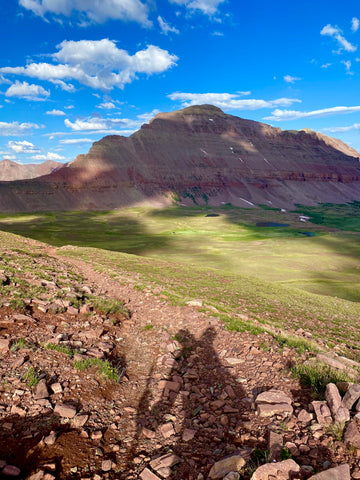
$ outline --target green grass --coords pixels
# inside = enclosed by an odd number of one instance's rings
[[[90,300],[93,307],[98,313],[108,315],[112,315],[119,314],[128,317],[129,313],[128,309],[124,306],[124,302],[114,299],[102,297],[98,297],[92,296]]]
[[[69,347],[65,345],[59,345],[51,343],[49,343],[45,345],[45,349],[56,351],[67,355],[72,356],[74,355],[74,351]]]
[[[323,205],[312,209],[300,207],[294,212],[282,212],[274,208],[243,209],[225,205],[221,208],[199,207],[175,207],[163,209],[138,208],[101,212],[65,212],[9,215],[0,214],[0,228],[58,246],[71,245],[75,247],[61,249],[58,253],[83,259],[123,284],[129,280],[139,290],[159,288],[172,304],[184,305],[188,300],[199,298],[203,300],[205,312],[209,307],[218,312],[214,314],[225,321],[228,329],[258,334],[269,330],[269,326],[285,330],[303,328],[331,344],[347,344],[342,353],[359,360],[360,331],[358,324],[360,309],[360,271],[358,264],[360,245],[356,223],[350,222],[360,207],[356,202],[349,205]],[[95,309],[105,313],[127,313],[122,304],[91,299]],[[17,294],[12,285],[0,285],[0,294],[12,294],[14,304],[20,304],[30,287],[19,286]],[[305,341],[278,337],[276,341],[302,352],[314,348]],[[13,247],[18,249],[21,259],[30,250],[17,239]],[[258,222],[288,223],[289,227],[258,227]],[[315,223],[303,223],[299,221],[299,215],[312,213]],[[239,314],[248,314],[249,320],[240,319]],[[315,237],[306,237],[305,232],[316,233]],[[11,276],[19,276],[15,265]],[[45,276],[53,277],[52,271],[44,271]]]
[[[100,376],[106,380],[116,383],[120,383],[121,377],[116,368],[113,367],[108,360],[106,360],[95,358],[91,358],[87,359],[79,360],[74,361],[74,367],[80,371],[85,371],[89,369],[93,369],[97,372],[95,373]]]
[[[23,379],[28,387],[30,388],[34,387],[38,384],[40,380],[40,376],[39,374],[34,367],[30,367],[26,373],[24,374]]]
[[[293,376],[298,379],[305,386],[310,388],[316,398],[324,398],[325,389],[328,383],[347,382],[352,382],[355,380],[345,372],[337,370],[323,364],[308,364],[304,364],[294,365],[291,369]]]
[[[29,346],[24,338],[19,338],[18,340],[12,343],[10,349],[12,352],[16,352],[18,350],[23,348],[27,348]]]

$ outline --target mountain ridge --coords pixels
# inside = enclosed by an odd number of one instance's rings
[[[278,207],[288,207],[297,203],[308,205],[320,203],[344,203],[360,199],[360,174],[359,153],[339,140],[307,129],[296,131],[286,131],[261,123],[226,114],[220,108],[209,105],[201,105],[167,113],[160,113],[129,137],[107,136],[95,143],[87,154],[80,155],[64,167],[50,174],[33,180],[17,182],[8,185],[0,184],[0,210],[12,211],[109,209],[141,204],[168,205],[176,198],[185,204],[204,203],[215,205],[230,203],[236,206],[249,206],[262,203]]]

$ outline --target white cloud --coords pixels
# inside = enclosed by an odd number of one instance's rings
[[[332,115],[352,113],[360,111],[360,106],[346,107],[340,106],[328,108],[311,111],[299,111],[283,110],[277,109],[273,111],[271,116],[267,117],[263,119],[277,121],[294,120],[304,118],[314,118]]]
[[[31,158],[35,160],[42,160],[40,161],[47,160],[55,160],[53,161],[61,160],[65,160],[66,158],[56,153],[50,152],[46,153],[48,154],[40,154],[32,156]]]
[[[349,126],[341,127],[334,127],[324,128],[323,131],[332,132],[330,133],[347,132],[353,130],[360,130],[360,124],[356,123],[354,124]]]
[[[321,64],[321,68],[325,68],[325,69],[332,65],[332,63],[327,63],[322,65]]]
[[[27,154],[40,152],[40,148],[39,150],[33,143],[26,141],[9,141],[8,143],[8,147],[14,151],[14,152],[23,154]]]
[[[64,112],[60,110],[52,109],[54,110],[48,111],[45,113],[48,115],[57,116],[61,116],[66,115],[65,112]]]
[[[0,136],[16,136],[30,133],[32,129],[39,129],[42,127],[41,126],[34,123],[19,123],[15,121],[10,123],[6,122],[0,122]]]
[[[146,123],[154,117],[159,110],[155,110],[151,112],[139,115],[135,119],[119,118],[105,118],[100,115],[95,115],[84,118],[79,118],[72,122],[68,119],[65,119],[64,123],[66,127],[70,128],[74,133],[79,132],[86,132],[86,134],[92,134],[96,133],[107,134],[111,134],[128,135],[140,128],[143,123]]]
[[[170,0],[170,2],[180,5],[184,5],[187,9],[192,10],[199,10],[203,13],[209,15],[214,15],[218,10],[219,5],[226,0]]]
[[[296,81],[301,80],[301,78],[292,76],[290,75],[285,75],[284,77],[284,81],[288,83],[294,84]]]
[[[353,17],[351,23],[351,28],[352,32],[356,32],[359,28],[359,19],[355,17]]]
[[[75,144],[89,143],[93,143],[93,140],[88,138],[76,138],[72,139],[64,139],[60,140],[60,144],[70,145]]]
[[[134,21],[144,26],[149,27],[151,23],[148,18],[148,6],[139,0],[45,0],[19,0],[20,5],[27,9],[32,11],[35,15],[45,18],[46,13],[58,17],[60,16],[71,17],[75,11],[79,16],[80,25],[85,26],[91,23],[103,23],[109,20],[113,20]]]
[[[347,75],[348,74],[353,75],[353,72],[351,72],[351,65],[352,65],[350,60],[346,61],[345,62],[344,60],[340,62],[345,65]]]
[[[4,153],[6,154],[2,154],[4,155],[4,159],[10,160],[14,161],[12,160],[16,160],[16,155],[8,154]]]
[[[115,109],[116,107],[114,103],[112,102],[104,102],[100,104],[97,107],[97,108],[110,110],[111,109]]]
[[[174,27],[172,27],[160,16],[158,16],[157,19],[162,32],[166,35],[169,33],[173,33],[178,34],[180,33],[178,29]]]
[[[254,110],[264,108],[272,108],[276,106],[289,106],[295,103],[300,103],[301,101],[297,99],[283,98],[268,101],[259,99],[246,99],[238,98],[242,95],[250,93],[248,92],[240,92],[236,94],[222,93],[203,93],[205,94],[176,92],[169,95],[168,96],[171,100],[180,101],[183,107],[186,107],[194,105],[207,104],[215,105],[224,110]]]
[[[42,101],[49,97],[50,92],[46,90],[42,87],[40,85],[30,84],[26,82],[19,82],[17,79],[16,82],[9,87],[5,93],[6,97],[14,97],[23,98],[27,100],[38,101]]]
[[[52,55],[54,61],[62,62],[57,64],[41,63],[32,63],[22,67],[0,67],[0,72],[6,74],[22,75],[43,80],[54,82],[68,80],[75,80],[94,89],[110,90],[114,87],[123,88],[125,84],[132,82],[139,73],[148,74],[162,73],[175,65],[178,57],[154,45],[150,45],[132,55],[116,46],[115,42],[108,39],[104,39],[97,41],[86,40],[76,41],[64,41],[58,46],[59,51]]]
[[[348,42],[342,34],[342,31],[337,27],[333,27],[332,25],[328,24],[321,30],[320,34],[332,37],[337,40],[340,46],[340,51],[343,49],[349,52],[354,52],[357,50],[357,46],[352,45],[350,42]]]

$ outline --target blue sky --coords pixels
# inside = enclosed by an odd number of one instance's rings
[[[93,142],[109,134],[129,135],[160,111],[171,111],[195,104],[211,103],[234,115],[263,122],[284,129],[310,128],[339,138],[360,152],[360,6],[354,1],[339,3],[332,0],[294,2],[254,0],[250,2],[235,0],[0,0],[1,27],[0,75],[0,159],[8,158],[21,163],[36,163],[49,159],[71,161],[80,153],[86,153]]]

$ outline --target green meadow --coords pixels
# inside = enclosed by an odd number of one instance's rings
[[[357,350],[360,339],[360,330],[357,325],[360,312],[360,202],[346,205],[323,204],[317,207],[297,207],[296,211],[286,212],[264,206],[252,209],[237,208],[227,205],[218,208],[176,206],[164,209],[132,208],[113,211],[65,212],[6,215],[0,215],[0,230],[39,240],[57,247],[73,246],[59,250],[63,254],[82,258],[121,281],[136,277],[136,288],[156,288],[177,304],[198,297],[218,315],[223,316],[232,328],[260,328],[264,325],[271,325],[288,329],[307,328],[330,343],[336,342],[351,343],[351,348]],[[299,220],[302,214],[311,218],[305,222]],[[245,312],[251,320],[240,318]]]

